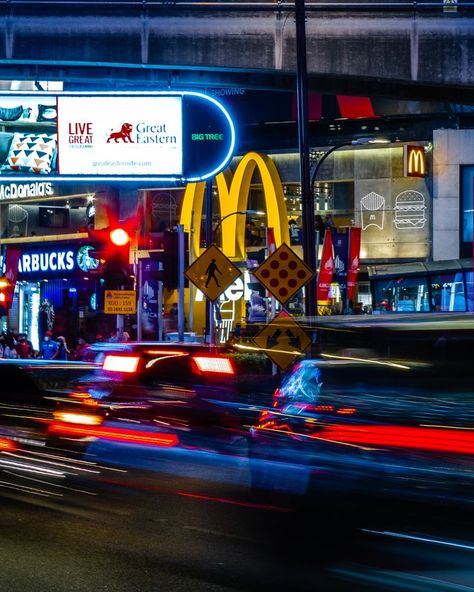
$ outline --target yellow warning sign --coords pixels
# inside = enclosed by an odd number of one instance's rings
[[[208,247],[185,271],[185,276],[200,289],[208,299],[214,302],[241,274],[240,270],[223,254],[217,246],[213,244]]]
[[[315,276],[314,271],[301,260],[285,242],[265,260],[253,273],[253,274],[268,291],[283,305],[289,300],[308,282]]]
[[[285,370],[300,356],[301,356],[311,343],[311,339],[302,327],[285,311],[281,311],[272,321],[263,327],[263,329],[252,339],[255,343],[281,370]]]
[[[136,292],[132,290],[105,290],[104,297],[104,314],[136,314]]]

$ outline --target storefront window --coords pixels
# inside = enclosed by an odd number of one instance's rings
[[[381,280],[374,282],[374,295],[375,299],[374,312],[429,312],[430,308],[427,278],[421,277],[405,278],[407,277],[397,277],[399,278]]]
[[[466,272],[466,277],[467,299],[467,309],[470,313],[474,311],[474,300],[473,277],[473,273],[471,270],[470,272]]]
[[[462,185],[461,190],[462,194],[461,215],[462,216],[461,225],[462,230],[461,237],[461,257],[470,257],[472,254],[473,228],[474,211],[473,211],[474,179],[474,166],[464,166],[462,169]]]
[[[459,273],[436,275],[431,277],[432,306],[432,310],[441,312],[466,311],[466,301],[464,287],[463,273]]]

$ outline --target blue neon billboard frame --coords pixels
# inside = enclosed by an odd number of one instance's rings
[[[53,182],[92,181],[147,181],[197,182],[213,177],[228,165],[233,155],[236,142],[235,126],[229,112],[218,100],[203,93],[190,91],[110,92],[92,92],[72,91],[59,93],[47,92],[16,91],[1,93],[0,126],[4,127],[3,138],[16,132],[16,143],[0,163],[0,180],[24,182],[43,180]],[[32,136],[57,137],[56,151],[49,164],[50,169],[30,170],[30,160],[24,155],[36,149]],[[171,138],[169,146],[155,145],[137,146],[142,142],[153,142],[153,135],[157,142]],[[99,173],[91,172],[93,163],[86,161],[90,156],[99,154],[107,159],[110,152],[110,160],[92,159]],[[129,125],[131,133],[128,140],[120,132],[124,125]],[[5,120],[1,117],[16,117],[19,107],[24,107],[22,114],[14,120]],[[78,166],[76,171],[71,154],[78,155]],[[68,145],[68,138],[74,138],[82,144]],[[57,118],[45,119],[43,114],[49,112]],[[145,157],[142,161],[134,159],[134,154]],[[117,160],[117,153],[124,154],[123,160]],[[88,116],[84,117],[85,109],[89,109]],[[165,135],[171,127],[174,132]],[[137,163],[143,164],[143,168],[137,168]]]

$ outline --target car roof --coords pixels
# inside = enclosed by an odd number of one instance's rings
[[[202,352],[223,353],[230,351],[225,347],[218,347],[208,344],[189,342],[171,342],[147,341],[145,342],[99,342],[91,345],[91,349],[100,352],[139,352],[157,348],[169,350],[170,351],[175,350],[200,353]]]

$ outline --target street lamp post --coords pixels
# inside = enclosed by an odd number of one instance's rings
[[[212,345],[214,345],[214,303],[209,301],[208,302],[206,318],[206,334],[208,338],[208,342]],[[253,210],[244,210],[232,212],[219,219],[217,224],[214,229],[209,231],[210,236],[212,236],[212,241],[208,241],[208,247],[211,242],[216,243],[217,232],[221,225],[224,220],[233,215],[246,215],[259,214],[260,212]]]
[[[302,242],[304,262],[309,266],[311,270],[316,271],[314,212],[314,203],[310,183],[309,139],[308,118],[307,66],[305,16],[305,0],[295,0],[295,19],[297,63],[296,82],[299,154],[299,163],[302,205]],[[314,317],[317,311],[316,292],[316,283],[314,277],[305,285],[305,316]]]
[[[228,214],[220,219],[219,220],[213,231],[213,242],[215,242],[217,237],[217,232],[220,227],[221,226],[223,221],[227,219],[229,217],[235,215],[257,215],[262,213],[256,210],[241,210],[243,211],[238,211],[232,212]]]
[[[364,137],[343,142],[336,145],[327,150],[318,160],[311,176],[310,190],[311,196],[311,200],[314,205],[315,195],[314,186],[317,175],[323,162],[334,152],[342,147],[358,145],[377,144],[385,144],[389,143],[389,140],[370,137]],[[316,297],[316,315],[317,313],[317,295]],[[347,303],[345,303],[345,308],[347,308]]]

